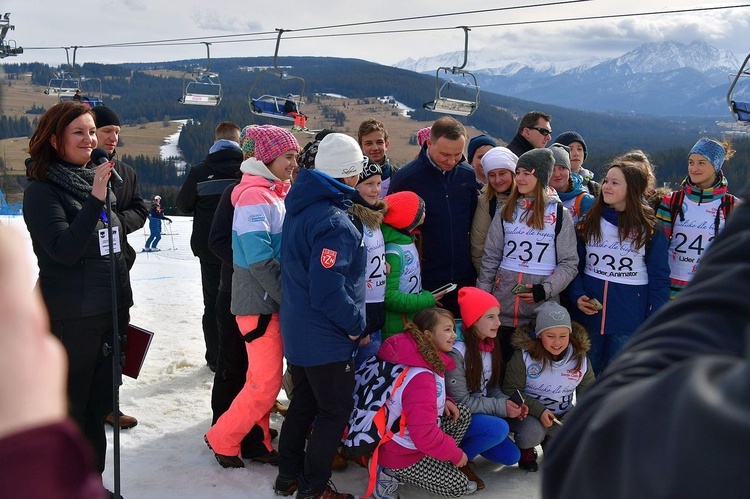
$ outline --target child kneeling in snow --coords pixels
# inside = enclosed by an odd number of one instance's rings
[[[515,441],[521,451],[519,468],[531,471],[538,471],[535,446],[544,442],[561,426],[565,416],[572,407],[573,392],[578,397],[595,382],[594,371],[586,355],[591,345],[586,329],[578,323],[571,323],[568,310],[554,302],[546,302],[535,310],[536,320],[534,329],[524,326],[518,327],[513,336],[513,345],[517,348],[507,366],[503,387],[504,393],[509,395],[518,390],[523,392],[530,416],[521,421],[509,420],[511,430],[515,432]]]
[[[478,488],[459,469],[467,464],[467,456],[458,446],[471,421],[470,411],[463,405],[456,405],[446,394],[444,372],[455,365],[446,352],[451,351],[456,338],[454,317],[448,310],[432,307],[417,312],[402,334],[397,334],[385,340],[378,354],[385,361],[413,366],[405,380],[400,394],[390,401],[392,412],[402,414],[406,421],[406,428],[380,447],[378,481],[375,496],[379,498],[396,498],[398,482],[410,483],[442,496],[457,497],[474,492]]]

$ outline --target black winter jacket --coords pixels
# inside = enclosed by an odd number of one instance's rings
[[[628,345],[565,420],[565,425],[552,439],[545,455],[542,493],[547,498],[670,498],[747,497],[750,490],[750,476],[747,472],[747,454],[750,442],[750,311],[747,300],[750,295],[750,205],[738,206],[703,258],[694,279],[677,298],[660,309],[636,332]]]
[[[507,148],[511,150],[516,156],[520,157],[524,153],[534,149],[534,146],[519,133],[517,133],[512,140],[508,143]]]
[[[188,214],[193,214],[193,230],[191,238],[191,248],[194,254],[204,263],[220,265],[220,261],[209,248],[208,241],[213,218],[222,193],[227,187],[235,182],[241,176],[240,167],[243,160],[243,154],[241,150],[232,148],[219,150],[206,156],[205,160],[191,168],[176,199],[177,208],[182,212]]]
[[[148,205],[141,196],[136,173],[132,167],[116,158],[110,158],[115,160],[115,168],[123,180],[123,185],[119,187],[113,186],[112,190],[117,198],[117,213],[122,222],[125,229],[121,234],[121,242],[128,269],[131,269],[135,261],[136,256],[136,252],[127,242],[127,235],[141,229],[144,225],[149,213]]]
[[[105,204],[91,195],[82,203],[70,194],[53,184],[44,181],[36,180],[31,182],[24,193],[23,206],[24,219],[30,233],[34,252],[38,258],[39,274],[38,284],[52,320],[87,317],[112,312],[109,256],[100,256],[98,230],[105,228],[101,215]],[[115,253],[117,271],[118,297],[118,308],[132,307],[132,295],[127,267],[123,253]],[[113,201],[112,225],[123,231],[122,224],[117,214],[116,201]]]

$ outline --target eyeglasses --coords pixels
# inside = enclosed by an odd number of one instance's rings
[[[545,128],[539,127],[526,127],[537,131],[544,136],[549,136],[551,133],[551,131]]]

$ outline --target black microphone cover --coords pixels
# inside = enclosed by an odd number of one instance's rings
[[[100,147],[96,147],[91,154],[91,159],[96,165],[100,165],[105,163],[109,161],[109,156],[106,150]],[[124,184],[123,180],[114,168],[111,171],[112,176],[111,177],[115,186],[120,187]]]

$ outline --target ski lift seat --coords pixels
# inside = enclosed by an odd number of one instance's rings
[[[284,105],[288,98],[284,98],[264,95],[256,99],[251,99],[251,111],[257,115],[270,115],[274,118],[294,122],[295,116],[287,114],[284,110]]]
[[[423,105],[424,109],[435,112],[446,114],[462,116],[469,116],[474,113],[477,107],[477,102],[455,99],[444,97],[438,97],[435,101],[426,103]]]
[[[750,102],[742,102],[732,101],[731,103],[732,111],[735,115],[738,121],[750,123]]]
[[[188,93],[182,98],[182,103],[195,105],[216,106],[220,103],[220,96],[216,95],[194,94]]]

